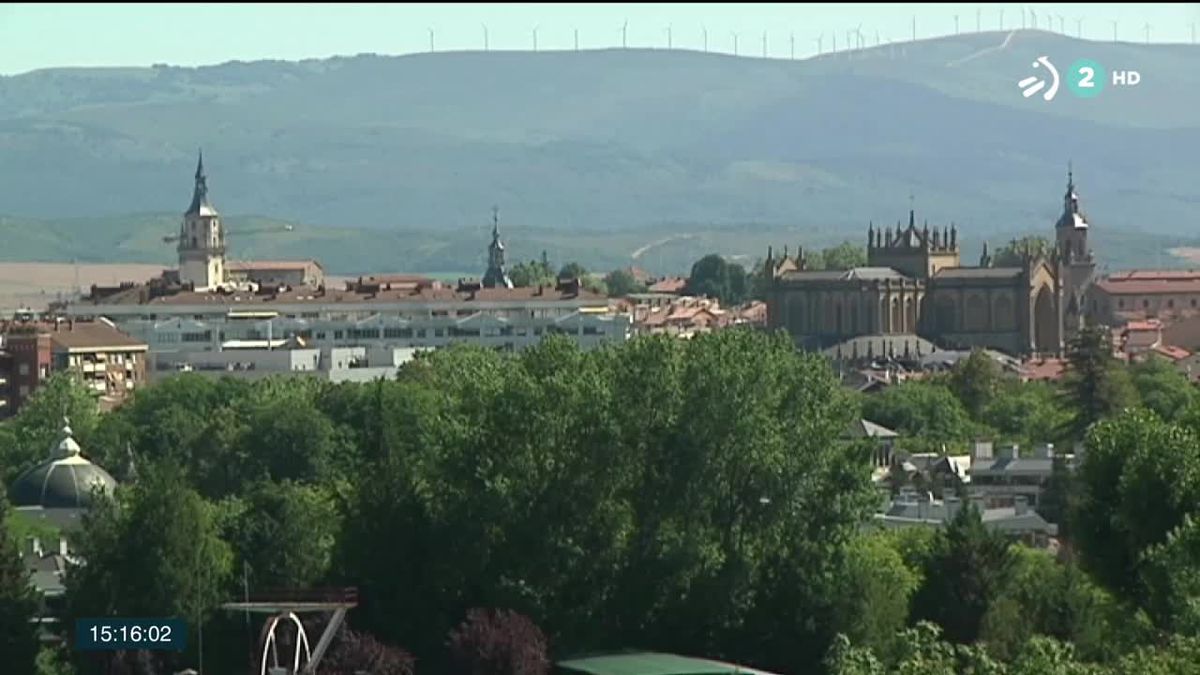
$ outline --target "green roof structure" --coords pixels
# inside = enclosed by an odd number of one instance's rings
[[[736,674],[755,675],[773,675],[768,673],[743,666],[713,660],[689,657],[666,653],[644,652],[632,652],[592,656],[570,659],[558,662],[555,669],[560,673],[575,673],[591,675],[732,675]]]

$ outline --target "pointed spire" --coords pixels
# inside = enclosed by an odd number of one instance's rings
[[[915,210],[910,208],[909,228],[915,229]]]
[[[196,171],[195,175],[195,179],[198,181],[205,179],[205,175],[204,171],[202,149],[198,149],[198,162]]]
[[[493,206],[492,212],[493,216],[493,241],[499,241],[498,224],[498,206]]]
[[[773,248],[770,244],[768,247],[768,251],[767,260],[769,262],[773,261]]]
[[[952,249],[957,247],[957,241],[956,243],[957,236],[957,232],[956,228],[952,222],[950,233],[950,246]]]
[[[198,152],[198,161],[194,179],[195,179],[193,199],[185,215],[217,215],[209,202],[208,197],[207,181],[203,163],[202,151]]]
[[[785,244],[783,252],[783,256],[785,259],[787,258],[789,253],[788,248],[789,247]]]

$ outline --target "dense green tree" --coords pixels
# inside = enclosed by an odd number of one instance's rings
[[[687,292],[692,295],[703,296],[719,299],[722,305],[729,306],[739,305],[746,299],[748,291],[748,282],[745,270],[739,264],[727,262],[721,255],[711,254],[700,259],[693,265],[687,284]]]
[[[586,278],[589,274],[588,270],[578,262],[571,262],[564,264],[558,272],[558,278],[569,278],[582,279]]]
[[[1140,574],[1145,595],[1145,604],[1150,615],[1159,626],[1177,633],[1189,635],[1200,635],[1200,518],[1189,513],[1180,526],[1169,533],[1165,541],[1148,548],[1142,555]]]
[[[972,436],[973,426],[970,416],[964,406],[949,388],[943,384],[920,381],[907,381],[866,398],[863,405],[864,416],[872,421],[897,430],[906,436],[915,436],[927,441],[938,442],[966,441]]]
[[[71,373],[59,372],[52,375],[40,385],[14,418],[0,427],[0,479],[8,486],[20,473],[48,457],[51,447],[58,441],[65,418],[69,419],[75,437],[83,444],[90,438],[96,427],[99,416],[98,398]]]
[[[999,365],[982,349],[974,349],[969,357],[956,363],[948,379],[948,385],[971,416],[976,419],[980,419],[985,409],[995,398],[1002,384],[1003,375]]]
[[[1067,370],[1063,383],[1065,406],[1074,413],[1065,428],[1065,435],[1071,439],[1081,439],[1093,424],[1104,418],[1118,413],[1136,404],[1137,393],[1131,382],[1127,371],[1113,355],[1111,335],[1107,329],[1102,327],[1085,327],[1070,341]]]
[[[1027,236],[1020,239],[1014,239],[996,251],[993,257],[993,265],[1000,267],[1012,267],[1021,265],[1025,257],[1048,256],[1053,250],[1054,245],[1048,239],[1038,236]]]
[[[99,616],[177,616],[185,618],[193,628],[208,617],[220,601],[224,600],[223,585],[230,575],[231,552],[219,537],[212,507],[185,484],[185,476],[179,468],[166,463],[140,467],[138,482],[119,491],[116,500],[102,499],[86,515],[74,548],[84,564],[70,566],[66,577],[68,612],[72,617]],[[178,664],[180,655],[162,654],[159,661]],[[189,658],[194,658],[196,645],[189,642]]]
[[[245,580],[257,588],[302,588],[312,586],[324,579],[330,569],[335,538],[339,529],[339,515],[331,498],[322,488],[287,482],[261,482],[251,487],[242,498],[228,501],[222,519],[223,538],[233,547],[235,573],[244,574]]]
[[[555,272],[547,261],[531,261],[519,263],[509,271],[510,279],[515,287],[529,287],[541,285],[554,287],[556,280]]]
[[[610,272],[604,277],[604,283],[606,284],[609,295],[613,297],[623,297],[633,293],[641,293],[646,291],[646,285],[638,281],[628,269],[618,269]]]
[[[17,672],[34,672],[39,647],[34,626],[31,622],[38,610],[38,602],[26,566],[19,553],[19,542],[12,537],[8,529],[8,503],[0,493],[0,662],[6,671]]]
[[[823,268],[829,270],[844,270],[867,265],[867,259],[866,250],[861,246],[847,241],[835,246],[822,250],[820,255],[823,263]]]
[[[843,585],[838,593],[834,623],[854,644],[871,649],[874,653],[886,655],[891,653],[891,641],[896,633],[905,626],[910,610],[910,599],[921,583],[921,569],[908,567],[901,552],[898,537],[890,531],[857,536],[846,550],[845,564],[839,569],[839,583]]]
[[[998,387],[992,399],[986,402],[979,420],[996,432],[1000,439],[1014,441],[1024,445],[1058,441],[1071,416],[1058,392],[1051,384],[1043,382],[1020,383],[1015,381],[1010,381]]]
[[[1200,447],[1193,432],[1165,422],[1149,411],[1137,409],[1097,424],[1088,435],[1084,457],[1079,469],[1079,493],[1071,512],[1073,538],[1085,567],[1103,584],[1125,598],[1137,602],[1140,598],[1138,586],[1139,559],[1149,547],[1166,541],[1168,534],[1182,524],[1186,515],[1195,511],[1200,503]]]
[[[949,641],[968,645],[978,639],[984,618],[1008,582],[1013,566],[1013,555],[1010,544],[1004,535],[990,530],[983,524],[979,511],[971,504],[965,504],[948,524],[936,550],[927,563],[923,585],[913,598],[914,617],[939,623]]]
[[[1197,400],[1196,389],[1174,365],[1165,359],[1155,356],[1151,356],[1145,360],[1130,367],[1132,382],[1138,393],[1141,403],[1167,421],[1177,421]]]

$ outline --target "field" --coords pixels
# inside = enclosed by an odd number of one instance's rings
[[[85,264],[26,262],[0,262],[0,311],[5,315],[18,308],[25,307],[41,309],[61,295],[66,297],[77,289],[88,289],[92,284],[114,285],[122,281],[141,281],[159,274],[164,268],[160,265],[138,264]]]

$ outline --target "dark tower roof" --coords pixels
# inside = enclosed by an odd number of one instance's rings
[[[513,284],[505,269],[504,246],[500,238],[498,227],[498,208],[493,206],[493,226],[492,239],[488,249],[489,255],[488,266],[482,281],[482,285],[487,288],[513,288]]]
[[[206,178],[204,170],[202,152],[202,150],[199,155],[197,167],[195,175],[195,183],[192,201],[185,215],[195,215],[208,216],[217,215],[216,211],[209,202]]]
[[[1068,169],[1068,182],[1064,198],[1063,212],[1056,225],[1057,228],[1072,228],[1087,229],[1089,224],[1085,215],[1080,208],[1078,194],[1073,183],[1073,173],[1070,163]]]

